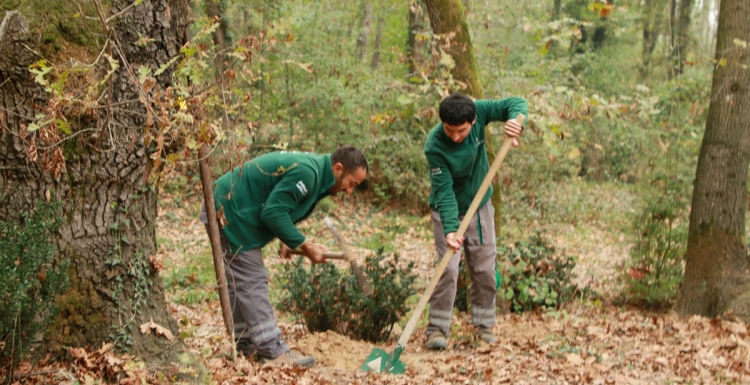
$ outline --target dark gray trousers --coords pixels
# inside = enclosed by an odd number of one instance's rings
[[[489,200],[484,206],[480,207],[472,219],[464,237],[463,247],[466,265],[469,270],[471,281],[471,302],[472,324],[478,327],[491,327],[496,324],[495,311],[496,283],[495,271],[496,261],[496,236],[494,224],[494,208]],[[459,263],[461,255],[460,250],[452,256],[431,297],[430,302],[429,322],[426,332],[428,336],[437,329],[449,337],[452,312],[456,295]],[[441,259],[446,252],[447,245],[440,216],[436,210],[432,214],[436,251]],[[459,219],[464,220],[462,215]]]
[[[281,340],[281,333],[276,322],[274,311],[269,299],[268,280],[267,272],[262,260],[261,247],[233,254],[230,253],[230,245],[222,229],[219,230],[228,287],[229,298],[233,316],[235,339],[250,338],[257,347],[259,356],[275,358],[289,350],[289,347]],[[201,215],[201,220],[205,225],[208,233],[205,205]]]

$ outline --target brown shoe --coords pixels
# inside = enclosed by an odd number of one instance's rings
[[[268,363],[277,365],[281,365],[285,364],[295,366],[311,367],[315,363],[315,359],[313,357],[305,356],[296,352],[289,350],[275,358],[271,358],[259,356],[259,361],[262,363]]]
[[[235,345],[237,353],[244,355],[247,359],[253,358],[258,354],[258,350],[254,343],[248,338],[242,338],[237,341]]]
[[[496,337],[494,335],[491,328],[479,327],[479,328],[476,334],[477,338],[487,343],[495,343],[498,341]]]
[[[447,339],[445,335],[440,331],[436,330],[430,334],[425,345],[426,349],[437,350],[441,350],[446,349],[447,345]]]

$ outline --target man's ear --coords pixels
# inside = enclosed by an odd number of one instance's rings
[[[334,173],[334,175],[339,176],[340,176],[343,174],[344,168],[343,164],[339,162],[337,162],[333,164],[332,169]]]

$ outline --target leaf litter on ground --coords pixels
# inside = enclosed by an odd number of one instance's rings
[[[351,339],[333,332],[307,333],[302,324],[283,314],[278,314],[283,335],[289,345],[316,359],[316,363],[311,369],[263,364],[240,357],[235,363],[231,359],[232,344],[225,334],[218,300],[186,305],[171,302],[175,294],[167,291],[169,306],[180,326],[180,339],[187,350],[199,356],[216,384],[511,384],[741,384],[750,382],[750,341],[747,324],[731,319],[709,319],[697,316],[682,319],[673,314],[655,313],[592,302],[567,304],[562,311],[499,315],[494,331],[499,341],[491,346],[474,341],[470,316],[455,312],[449,347],[444,351],[424,350],[424,327],[415,332],[401,358],[408,365],[405,375],[364,373],[358,368],[375,345],[392,353],[401,329],[396,327],[389,340],[377,345]],[[109,383],[107,379],[118,378],[121,384],[147,383],[151,384],[170,383],[170,379],[159,375],[135,357],[127,354],[116,355],[107,344],[98,349],[70,348],[64,361],[39,361],[34,367],[26,360],[16,369],[12,384],[74,383],[85,384]],[[190,202],[190,210],[170,208],[167,216],[164,207],[172,202],[162,199],[156,229],[158,238],[166,241],[152,258],[161,262],[184,263],[186,254],[210,251],[204,227],[197,219],[200,201]],[[406,221],[382,237],[401,256],[400,261],[416,261],[422,290],[434,266],[429,216]],[[360,260],[373,251],[362,247],[362,239],[382,231],[371,226],[394,220],[394,213],[382,212],[363,219],[351,198],[337,199],[334,218],[347,243],[354,246]],[[302,225],[304,232],[335,247],[321,219],[314,216]],[[283,262],[272,252],[265,252],[267,267]]]

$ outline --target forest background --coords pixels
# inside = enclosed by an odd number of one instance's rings
[[[17,180],[33,180],[34,192],[13,198],[14,176],[4,179],[3,221],[11,222],[40,202],[61,199],[61,220],[75,229],[86,172],[70,172],[85,167],[94,147],[126,154],[136,146],[149,156],[125,157],[125,164],[146,159],[144,169],[128,170],[113,184],[131,182],[133,187],[113,202],[101,197],[104,222],[92,233],[105,239],[101,261],[76,266],[101,267],[112,273],[103,281],[108,290],[84,290],[88,283],[72,282],[77,293],[64,295],[60,315],[71,318],[104,291],[112,307],[128,310],[108,312],[104,319],[120,319],[107,337],[88,331],[55,339],[54,349],[106,340],[118,347],[140,346],[139,322],[122,322],[123,314],[141,319],[138,307],[158,295],[184,305],[217,304],[206,248],[165,268],[157,256],[167,248],[179,254],[185,250],[162,234],[141,237],[140,219],[148,228],[165,222],[181,227],[186,219],[176,215],[184,205],[198,211],[201,197],[197,154],[208,149],[214,177],[259,154],[280,149],[325,153],[348,143],[364,149],[372,168],[366,188],[352,196],[323,201],[310,223],[325,215],[336,216],[349,229],[359,228],[346,215],[366,223],[366,236],[351,235],[353,245],[362,249],[404,253],[409,246],[396,235],[406,231],[429,247],[428,168],[421,149],[428,131],[438,123],[437,103],[453,89],[490,98],[521,96],[528,100],[530,122],[520,147],[512,150],[496,182],[501,266],[519,266],[511,260],[514,250],[539,247],[552,259],[572,254],[579,266],[566,282],[580,303],[598,309],[628,305],[665,315],[675,304],[685,268],[693,183],[708,117],[714,71],[734,64],[716,54],[719,0],[567,1],[302,1],[206,0],[189,2],[100,2],[4,0],[0,10],[18,10],[26,19],[33,53],[27,63],[15,62],[41,94],[25,111],[3,103],[4,139],[39,170]],[[543,316],[558,318],[564,308],[555,290],[529,285],[502,288],[510,310],[542,309]],[[127,15],[142,10],[161,12],[168,8],[170,39],[127,29]],[[64,259],[95,258],[69,248],[80,238],[63,226],[56,233],[62,257],[39,262],[45,272],[71,269]],[[463,14],[472,41],[457,34],[434,34],[429,8]],[[456,68],[465,68],[458,56],[473,49],[474,75],[481,85],[479,90]],[[57,322],[54,331],[90,327],[92,316]],[[164,313],[155,322],[179,335],[179,326]],[[118,113],[135,117],[122,122],[132,130],[117,134]],[[6,86],[15,58],[2,61]],[[733,49],[747,50],[747,40],[734,38]],[[118,88],[133,92],[113,105]],[[151,53],[152,60],[126,62],[128,58]],[[502,125],[489,127],[499,145]],[[103,164],[116,174],[129,166]],[[158,203],[160,222],[148,214]],[[204,266],[197,272],[187,267],[198,260]],[[743,184],[743,220],[748,186]],[[47,286],[59,277],[50,273]],[[430,262],[423,262],[425,279]],[[132,299],[125,306],[117,297]]]

